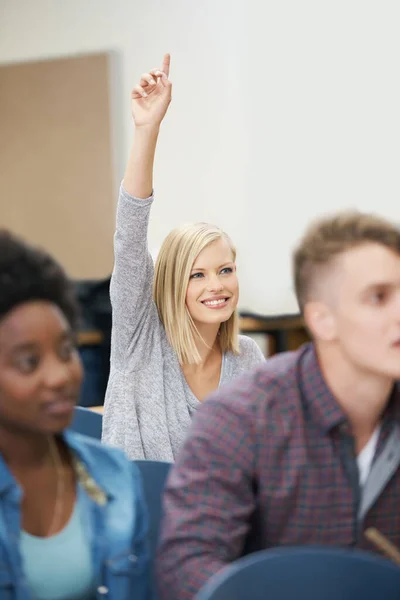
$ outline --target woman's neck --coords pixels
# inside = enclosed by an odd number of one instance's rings
[[[196,328],[199,335],[195,339],[196,347],[199,353],[201,360],[200,364],[196,366],[200,367],[206,365],[210,358],[220,351],[218,336],[220,325],[196,324]]]
[[[23,469],[41,465],[49,459],[50,453],[49,436],[41,433],[32,433],[24,431],[17,431],[7,426],[0,425],[0,452],[7,464],[11,467],[23,468]]]

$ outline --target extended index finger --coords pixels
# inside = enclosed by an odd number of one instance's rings
[[[168,53],[166,53],[163,58],[162,66],[161,69],[167,76],[168,77],[169,76],[170,64],[170,54]]]

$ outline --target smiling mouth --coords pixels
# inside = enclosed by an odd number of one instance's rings
[[[202,301],[203,305],[209,308],[220,308],[226,305],[230,298],[220,298],[222,299],[210,300]]]

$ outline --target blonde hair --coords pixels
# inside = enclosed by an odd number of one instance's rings
[[[300,309],[303,313],[305,304],[309,301],[316,278],[321,274],[321,269],[332,263],[337,256],[347,250],[369,242],[377,243],[390,249],[400,255],[400,229],[389,221],[375,215],[362,213],[355,211],[340,213],[336,215],[324,218],[313,223],[306,232],[293,255],[293,271],[296,295]]]
[[[156,261],[153,288],[153,298],[158,310],[159,316],[164,326],[169,342],[177,354],[180,364],[199,364],[200,356],[195,343],[195,339],[199,333],[186,305],[186,294],[192,268],[195,261],[200,252],[211,243],[220,239],[226,240],[232,252],[234,262],[236,258],[236,250],[231,240],[227,234],[217,227],[206,223],[198,223],[182,226],[171,231],[164,241],[161,248]],[[219,331],[219,344],[222,352],[232,351],[235,355],[239,353],[238,330],[238,317],[236,309],[226,322],[221,323]]]

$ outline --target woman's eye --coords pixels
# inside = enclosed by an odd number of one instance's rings
[[[24,355],[26,356],[21,356],[17,358],[16,363],[18,370],[25,374],[31,373],[36,369],[39,364],[40,360],[38,356],[32,355]]]
[[[229,274],[233,272],[233,268],[229,267],[222,269],[221,273],[224,274]]]
[[[193,279],[197,279],[203,277],[203,274],[201,273],[196,273],[192,274],[190,278]]]
[[[69,341],[64,343],[61,347],[60,352],[60,356],[62,360],[67,361],[71,359],[76,350],[76,345],[71,341]]]

